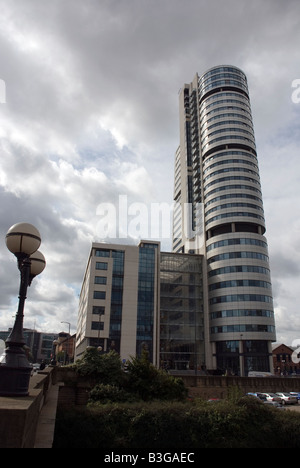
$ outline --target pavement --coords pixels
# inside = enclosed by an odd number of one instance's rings
[[[52,448],[53,443],[55,426],[57,405],[59,388],[59,385],[53,385],[50,390],[47,396],[47,400],[42,409],[39,419],[36,436],[35,444],[34,448]]]
[[[285,408],[289,410],[294,410],[292,411],[300,412],[300,404],[296,405],[285,405]]]

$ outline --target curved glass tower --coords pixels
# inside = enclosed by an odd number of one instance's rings
[[[204,289],[205,293],[206,365],[210,368],[247,376],[249,371],[272,371],[272,357],[271,344],[275,339],[275,327],[267,241],[264,235],[266,230],[256,149],[246,75],[238,68],[231,66],[218,66],[209,70],[201,76],[196,75],[192,83],[184,85],[180,93],[180,144],[176,153],[174,195],[175,202],[173,233],[173,250],[177,252],[202,253],[206,260],[205,282]],[[187,211],[180,208],[190,206],[189,231],[185,227],[187,223]],[[202,239],[195,227],[202,226]]]

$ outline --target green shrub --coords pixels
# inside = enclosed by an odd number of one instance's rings
[[[166,400],[170,400],[174,399],[181,400],[185,399],[187,395],[187,390],[182,379],[173,377],[164,371],[158,369],[150,363],[147,352],[143,351],[142,356],[131,358],[127,366],[127,374],[126,387],[128,391],[135,393],[144,401],[149,401],[155,399]]]
[[[120,356],[114,351],[109,351],[111,352],[100,354],[97,348],[91,347],[86,349],[81,359],[77,360],[72,367],[80,376],[93,377],[103,383],[112,385],[121,383],[123,378],[123,373],[121,367],[121,363]]]
[[[127,392],[122,388],[118,387],[114,385],[104,384],[97,384],[90,393],[89,398],[89,404],[92,404],[96,402],[101,404],[105,404],[111,402],[130,402],[135,401],[134,395]]]
[[[133,401],[141,399],[145,401],[156,400],[182,400],[186,398],[187,394],[187,390],[182,379],[176,378],[169,375],[166,372],[159,370],[149,362],[147,351],[144,351],[141,357],[132,358],[128,363],[126,374],[122,369],[121,362],[119,355],[113,351],[103,354],[99,353],[97,349],[90,347],[85,352],[82,358],[75,363],[72,367],[80,376],[89,377],[97,384],[90,394],[90,403],[95,402],[105,403],[109,402],[116,402]]]
[[[200,401],[196,403],[182,402],[121,403],[117,403],[75,410],[71,412],[58,411],[55,431],[54,448],[111,448],[117,449],[140,448],[177,450],[181,449],[216,448],[299,448],[300,413],[288,411],[282,411],[264,404],[257,400],[246,397],[234,403],[225,400],[217,403],[213,402]]]

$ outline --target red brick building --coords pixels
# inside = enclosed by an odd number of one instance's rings
[[[288,346],[284,344],[279,344],[274,347],[272,353],[273,353],[273,357],[274,373],[277,375],[283,375],[300,374],[300,352],[295,351],[295,349]]]
[[[57,362],[65,364],[70,364],[68,363],[74,362],[74,354],[75,348],[76,334],[72,335],[72,336],[67,333],[61,332],[58,336],[58,340],[56,340],[55,345],[56,345],[55,354],[55,358]]]

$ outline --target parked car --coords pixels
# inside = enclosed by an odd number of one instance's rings
[[[273,374],[269,372],[253,371],[249,371],[248,373],[248,377],[259,377],[257,378],[264,377],[274,377],[274,374]]]
[[[297,398],[298,403],[300,399],[300,392],[290,392],[290,396],[291,395]]]
[[[281,401],[274,401],[269,398],[269,401],[266,394],[257,392],[253,392],[255,393],[247,393],[247,396],[252,396],[260,400],[265,404],[267,404],[273,406],[277,408],[282,408]]]
[[[277,392],[279,393],[275,393],[281,398],[282,405],[288,404],[290,405],[295,404],[299,403],[298,402],[296,397],[289,394],[289,393]]]
[[[282,404],[282,400],[279,396],[279,395],[272,393],[264,393],[262,394],[266,395],[268,403],[269,402],[276,402],[280,404]]]
[[[266,401],[267,399],[266,395],[263,394],[259,392],[250,393],[252,392],[248,393],[247,392],[247,396],[252,396],[257,398],[263,401]]]

